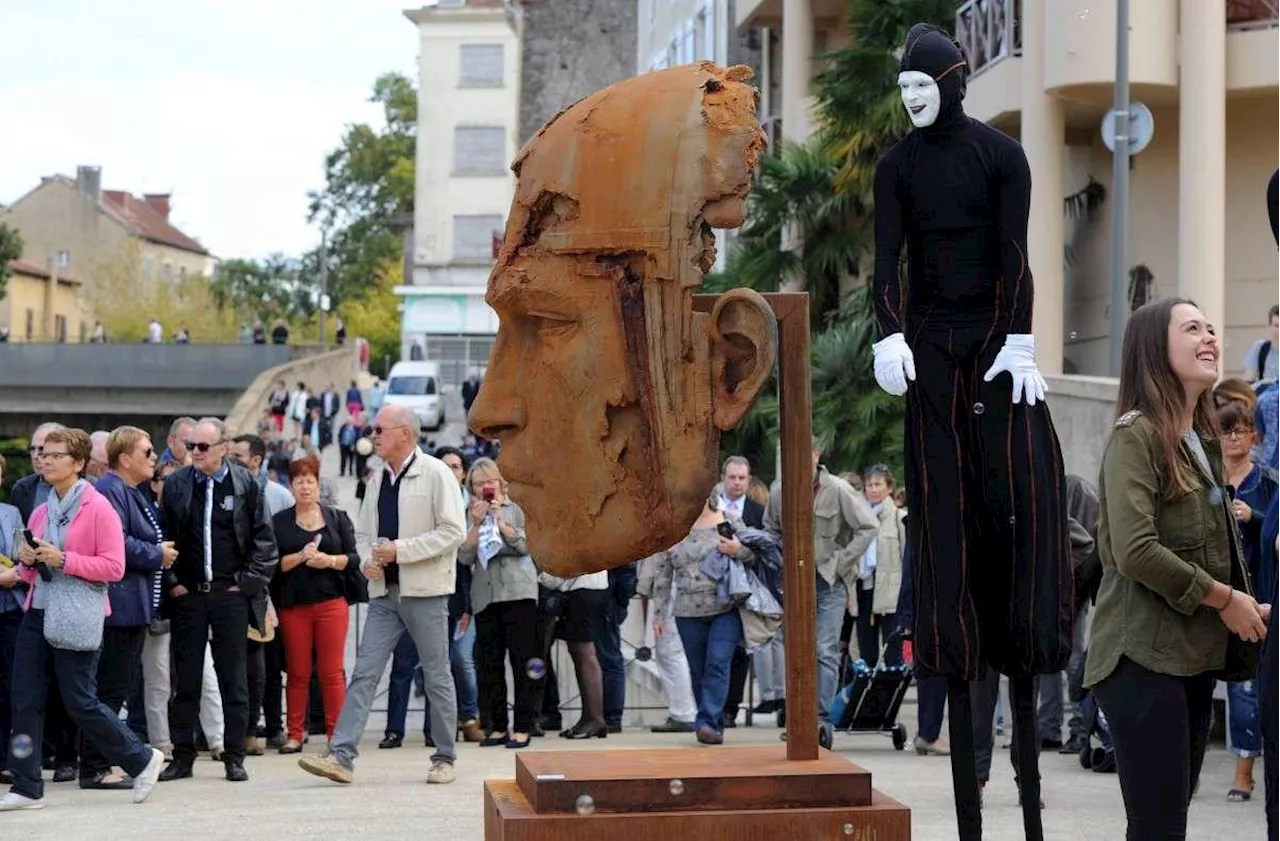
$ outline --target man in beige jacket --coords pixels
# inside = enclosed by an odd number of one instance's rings
[[[431,735],[436,747],[426,781],[437,784],[454,782],[456,714],[455,690],[449,661],[448,600],[454,590],[457,549],[465,537],[464,511],[454,475],[443,462],[418,450],[420,423],[410,408],[389,405],[377,413],[373,429],[374,450],[385,463],[380,480],[369,482],[356,522],[356,543],[364,574],[369,580],[369,608],[350,685],[326,755],[301,758],[299,764],[305,771],[341,783],[351,783],[358,742],[364,731],[379,681],[402,633],[408,631],[418,649],[431,713]]]

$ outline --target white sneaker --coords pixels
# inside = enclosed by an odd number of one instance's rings
[[[160,773],[165,760],[163,752],[152,747],[151,751],[152,756],[144,770],[135,778],[133,788],[133,802],[138,805],[146,800],[156,785]]]
[[[45,801],[43,798],[37,799],[30,798],[19,794],[15,792],[10,791],[0,799],[0,811],[9,811],[41,809],[45,807]]]
[[[455,782],[455,775],[453,763],[435,759],[432,763],[427,776],[427,782],[430,784],[448,784]]]

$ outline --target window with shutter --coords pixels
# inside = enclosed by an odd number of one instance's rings
[[[506,143],[506,130],[502,127],[457,126],[455,130],[454,155],[454,174],[463,175],[505,175],[507,162]]]
[[[488,263],[492,261],[492,237],[495,231],[502,232],[503,218],[499,215],[454,215],[453,220],[453,261]]]
[[[502,44],[462,44],[460,48],[459,87],[476,86],[504,86],[504,49]]]

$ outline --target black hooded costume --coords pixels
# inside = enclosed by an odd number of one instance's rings
[[[988,666],[1010,676],[1016,716],[1024,725],[1017,741],[1022,757],[1036,751],[1031,676],[1064,669],[1072,649],[1072,578],[1062,455],[1046,404],[1014,403],[1012,379],[1002,374],[984,379],[1011,334],[1030,343],[1033,291],[1026,246],[1031,182],[1028,163],[1019,142],[963,113],[968,65],[958,45],[939,28],[919,23],[909,32],[899,71],[921,71],[936,80],[942,100],[936,121],[905,136],[879,161],[875,179],[875,303],[879,340],[901,333],[914,363],[914,387],[908,388],[905,450],[908,502],[907,540],[914,559],[915,616],[912,630],[917,674],[948,676],[952,709],[952,756],[961,839],[981,836],[973,765],[966,682],[982,678]],[[1020,776],[1029,839],[1039,835],[1038,779],[1034,759]],[[898,268],[905,244],[907,267],[905,283]]]

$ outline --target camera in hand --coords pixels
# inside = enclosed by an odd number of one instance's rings
[[[722,522],[716,525],[716,532],[722,537],[726,539],[733,539],[735,536],[735,532],[732,525],[728,522]]]
[[[34,565],[41,579],[46,582],[52,581],[52,572],[46,563],[41,562]],[[39,545],[30,528],[23,530],[23,535],[30,548],[34,549],[38,549]]]
[[[494,502],[496,498],[496,489],[487,487],[482,490],[482,498],[485,502],[490,503]]]

